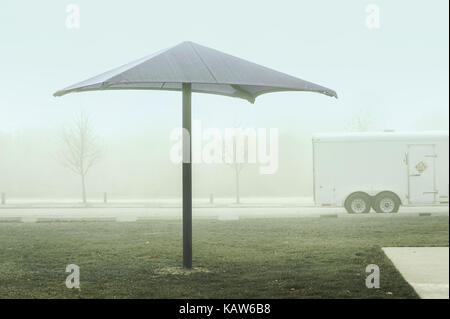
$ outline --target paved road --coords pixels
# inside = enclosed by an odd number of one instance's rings
[[[192,209],[194,218],[212,218],[222,220],[234,220],[242,218],[270,218],[293,217],[332,217],[336,216],[348,218],[354,217],[363,218],[390,218],[411,215],[417,215],[420,213],[430,213],[433,215],[449,215],[449,207],[405,207],[397,214],[377,214],[373,213],[365,215],[348,215],[343,208],[299,207],[269,207],[262,205],[259,207],[200,207]],[[44,219],[114,219],[118,221],[133,221],[139,219],[155,218],[166,219],[179,219],[182,215],[182,211],[180,207],[170,207],[158,208],[140,207],[130,208],[122,207],[72,208],[68,207],[62,208],[42,208],[33,207],[29,208],[4,208],[0,209],[0,220],[11,219],[19,219],[25,222],[33,222]]]
[[[403,276],[417,292],[421,298],[428,299],[449,299],[449,247],[389,247],[383,249],[385,253],[391,260]]]

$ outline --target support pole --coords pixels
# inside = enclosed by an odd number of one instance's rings
[[[182,174],[183,182],[182,180],[183,204],[183,268],[192,269],[192,179],[191,158],[192,160],[191,151],[191,83],[182,83],[182,113],[183,135],[183,155]]]

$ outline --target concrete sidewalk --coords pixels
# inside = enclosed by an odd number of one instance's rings
[[[181,219],[182,213],[181,207],[177,208],[146,208],[142,207],[128,208],[99,207],[95,208],[55,208],[49,209],[41,208],[7,209],[9,208],[0,209],[0,222],[11,221],[33,222],[55,220],[83,220],[104,219],[122,221],[134,221],[142,219]],[[401,218],[409,216],[415,216],[419,217],[420,210],[411,210],[406,208],[397,214],[376,214],[376,213],[357,215],[347,214],[344,208],[318,207],[304,207],[300,208],[292,207],[270,207],[252,208],[248,207],[220,208],[212,208],[208,209],[193,207],[193,214],[194,218],[210,218],[222,220],[237,220],[243,218],[251,218],[314,217],[363,218]],[[449,216],[448,207],[434,207],[432,211],[430,208],[423,208],[422,212],[426,212],[430,214],[431,218],[435,216]]]
[[[383,250],[400,272],[405,279],[415,290],[422,299],[449,299],[449,247],[385,247]]]

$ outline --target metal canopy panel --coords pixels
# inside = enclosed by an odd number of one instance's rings
[[[254,103],[256,97],[264,93],[283,91],[307,91],[320,93],[330,96],[337,97],[335,91],[327,88],[256,64],[191,42],[184,42],[173,47],[158,52],[122,66],[56,92],[54,96],[61,96],[73,92],[97,90],[137,89],[158,90],[182,90],[182,83],[192,83],[192,91],[195,92],[216,94],[242,98]]]

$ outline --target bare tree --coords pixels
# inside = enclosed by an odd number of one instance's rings
[[[241,128],[234,127],[234,135],[228,137],[228,143],[232,145],[231,149],[225,146],[223,153],[223,162],[229,165],[233,169],[235,177],[235,188],[236,204],[240,204],[240,175],[242,171],[246,164],[243,159],[246,159],[248,155],[248,151],[244,144],[239,144],[238,139],[244,140],[245,137],[243,137]]]
[[[347,128],[350,131],[360,132],[364,132],[368,131],[372,123],[370,115],[362,110],[358,110],[360,111],[356,114],[355,114],[353,118],[352,117],[348,123]]]
[[[98,137],[94,134],[89,116],[82,112],[81,111],[71,126],[63,129],[62,136],[63,147],[61,151],[61,163],[75,173],[80,176],[81,180],[82,200],[85,205],[87,203],[86,194],[86,177],[93,165],[97,163],[101,156],[101,152],[98,143]]]

